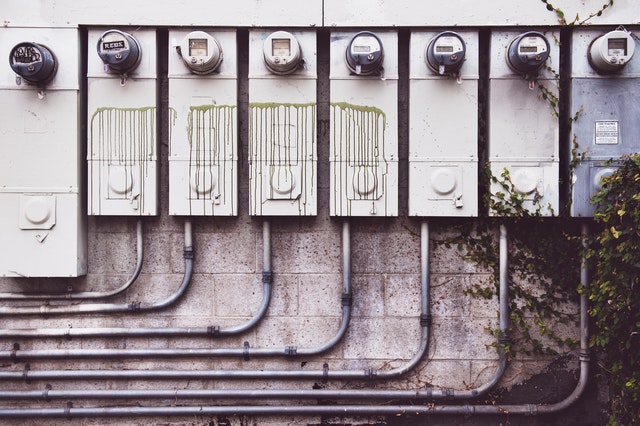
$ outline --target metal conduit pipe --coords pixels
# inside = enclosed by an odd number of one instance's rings
[[[351,316],[352,297],[351,286],[350,236],[349,223],[344,221],[342,235],[343,243],[343,284],[341,325],[338,331],[329,341],[318,347],[309,349],[299,349],[295,346],[287,346],[283,348],[250,348],[246,342],[243,348],[192,348],[186,349],[164,348],[126,349],[61,349],[21,350],[16,343],[12,351],[0,351],[0,359],[51,359],[94,358],[157,357],[171,358],[178,357],[242,357],[247,360],[250,356],[265,357],[303,355],[307,356],[320,354],[330,349],[342,339],[348,327]],[[265,251],[266,276],[271,280],[271,260],[270,251]],[[270,245],[270,236],[268,223],[264,227],[267,245]],[[14,330],[6,330],[4,337],[16,337],[22,330],[17,331],[16,335],[12,334]],[[70,336],[73,329],[63,329],[63,336]],[[193,334],[194,330],[179,329],[189,334]],[[35,330],[27,333],[30,337],[34,337]],[[204,333],[211,334],[211,330],[207,329]],[[263,302],[264,310],[266,310],[266,306]],[[133,331],[130,337],[137,332]],[[259,321],[254,316],[255,322]],[[318,373],[321,377],[323,372]],[[266,294],[271,295],[270,291]]]
[[[500,380],[506,365],[506,359],[501,351],[498,369],[490,381],[474,389],[458,391],[452,389],[440,390],[430,388],[422,390],[264,390],[234,390],[230,392],[226,390],[157,390],[143,395],[146,391],[115,391],[111,395],[108,390],[84,393],[80,391],[56,391],[48,389],[44,391],[14,392],[0,392],[0,399],[19,399],[21,395],[26,399],[42,399],[45,392],[49,398],[78,398],[84,396],[88,398],[103,398],[112,395],[116,398],[133,398],[139,396],[143,398],[244,398],[307,398],[354,399],[388,399],[417,400],[446,398],[451,399],[463,399],[477,397],[487,392]],[[428,222],[421,224],[421,277],[422,295],[421,322],[423,329],[420,351],[405,365],[396,369],[377,372],[369,371],[364,373],[377,378],[390,378],[399,376],[412,369],[420,360],[426,351],[428,343],[428,331],[431,323],[429,282],[429,233]],[[506,230],[500,234],[505,244],[501,244],[501,267],[506,270],[507,251],[506,240]],[[25,371],[22,378],[47,380],[60,378],[52,374],[32,377],[30,371]],[[508,293],[502,288],[507,286],[507,274],[501,272],[500,293],[503,297]],[[325,378],[344,378],[340,372],[325,371]],[[508,321],[501,321],[501,332],[507,333]],[[506,299],[500,299],[501,312],[509,312],[501,307],[508,304]],[[303,378],[291,371],[289,375],[280,378]],[[233,374],[233,378],[239,378],[238,372],[228,372]],[[305,377],[314,378],[307,372],[302,372]],[[139,377],[144,378],[144,372],[137,371]],[[175,378],[186,378],[176,372]],[[229,378],[228,376],[220,374],[217,378]],[[73,377],[78,377],[72,373],[66,373]],[[362,379],[362,372],[357,373]]]
[[[76,417],[99,416],[109,417],[126,416],[157,416],[212,415],[380,415],[408,415],[451,414],[469,415],[482,414],[513,414],[534,415],[555,413],[568,407],[580,397],[587,385],[589,359],[588,350],[588,302],[584,293],[580,298],[580,339],[581,343],[580,364],[580,378],[574,390],[569,396],[557,403],[542,405],[530,404],[508,405],[437,405],[433,404],[421,405],[336,405],[320,406],[316,405],[278,406],[182,406],[160,407],[95,407],[75,408],[69,403],[65,408],[0,409],[0,418],[52,417]],[[214,392],[209,390],[191,390],[147,391],[123,391],[122,397],[141,398],[150,397],[173,398],[177,395],[187,398],[199,398],[201,393]],[[270,390],[224,390],[219,392],[234,398],[238,397],[245,398],[289,398],[292,391]],[[23,392],[21,396],[16,395],[14,399],[42,398],[47,395],[50,399],[63,398],[73,394],[69,393],[64,395],[52,390]],[[386,398],[381,392],[374,390],[350,390],[350,394],[357,398],[367,399]],[[89,398],[105,398],[108,391],[91,391],[81,390],[82,396]],[[590,283],[584,256],[581,267],[581,282],[585,287]],[[319,391],[323,398],[334,398],[346,391]],[[321,397],[306,390],[298,390],[298,397]],[[587,226],[583,224],[583,244],[586,244]],[[3,398],[12,399],[12,394],[0,393]],[[501,239],[506,236],[506,229],[501,228]],[[416,391],[393,391],[397,395],[403,393]],[[397,399],[406,399],[402,395]],[[128,395],[124,392],[133,392]]]
[[[0,380],[30,380],[109,379],[184,379],[325,379],[370,379],[375,378],[386,379],[398,377],[410,370],[421,360],[427,350],[431,320],[429,296],[429,238],[428,225],[425,221],[421,228],[421,288],[422,294],[420,323],[422,328],[420,348],[411,360],[400,367],[390,370],[379,371],[374,369],[340,371],[329,370],[327,365],[322,371],[307,370],[303,371],[287,370],[214,370],[198,371],[154,370],[94,371],[81,370],[69,371],[50,371],[38,372],[27,369],[23,372],[0,372]],[[429,397],[463,398],[476,397],[486,392],[498,382],[506,366],[506,359],[501,351],[497,371],[489,382],[475,389],[461,391],[428,389],[418,392],[419,398]],[[500,300],[502,312],[508,312],[508,300],[505,298]],[[506,334],[508,321],[501,321],[501,331]],[[502,245],[502,263],[506,262],[506,245]],[[409,397],[417,391],[409,391],[404,395],[395,395],[402,398]],[[345,223],[343,236],[348,237],[348,225]],[[345,245],[345,259],[349,259],[348,244]],[[345,274],[345,288],[349,288],[348,274]],[[501,287],[507,286],[507,280],[501,279]],[[345,272],[350,270],[349,262],[345,262]],[[393,398],[392,394],[386,393],[384,398]],[[505,295],[507,290],[502,290],[500,294]],[[506,242],[506,231],[502,236]],[[503,309],[502,305],[507,305],[507,310]],[[13,360],[17,359],[16,351]],[[299,396],[298,392],[291,397]]]
[[[78,292],[68,291],[67,293],[49,294],[7,293],[0,293],[0,300],[57,300],[62,299],[66,300],[85,299],[96,299],[112,297],[121,293],[130,287],[136,281],[140,274],[143,263],[143,231],[141,218],[137,221],[136,232],[137,243],[136,244],[137,260],[135,269],[131,277],[122,285],[118,288],[110,291],[102,292],[96,292],[82,291]]]
[[[169,328],[165,327],[155,328],[59,328],[55,329],[47,328],[23,329],[0,329],[0,338],[67,338],[78,337],[111,338],[170,337],[222,337],[240,334],[254,327],[265,315],[270,303],[272,293],[273,277],[271,262],[271,240],[270,225],[268,221],[263,221],[263,271],[262,275],[263,297],[260,307],[253,317],[245,323],[240,325],[223,329],[218,326],[179,328]]]
[[[428,295],[423,295],[421,320],[422,334],[420,349],[405,366],[383,372],[379,372],[372,369],[339,371],[329,370],[328,365],[322,370],[209,370],[202,371],[194,370],[179,371],[175,370],[118,370],[106,371],[100,370],[50,371],[38,372],[27,369],[23,372],[14,372],[0,371],[0,380],[23,380],[54,379],[63,380],[93,377],[95,379],[117,379],[132,378],[143,379],[184,378],[189,377],[193,379],[216,378],[239,379],[257,379],[262,378],[279,379],[356,379],[381,377],[388,378],[399,376],[414,366],[425,355],[428,344],[428,330],[430,322]],[[17,347],[10,351],[0,351],[0,358],[6,358],[15,361],[19,359],[35,359],[55,357],[65,358],[80,357],[107,357],[111,355],[148,356],[150,352],[148,349],[123,351],[119,350],[71,351],[59,350],[22,351]],[[349,319],[351,310],[351,263],[349,223],[345,221],[343,225],[343,324],[336,336],[342,337]],[[168,349],[151,350],[154,356],[205,356],[222,355],[229,356],[238,355],[238,351],[233,349],[188,349],[184,350]],[[309,350],[299,351],[289,346],[283,350],[261,349],[250,351],[246,346],[240,354],[246,359],[251,355],[289,355],[310,354]],[[428,294],[428,281],[425,277],[422,282],[422,292]],[[324,350],[329,349],[326,344],[315,350]],[[423,271],[428,271],[428,264],[424,264]],[[429,239],[426,231],[423,238]],[[334,338],[331,342],[336,342],[340,339]]]
[[[186,219],[184,227],[184,259],[185,269],[182,283],[176,292],[164,300],[148,304],[144,304],[140,302],[133,302],[125,304],[100,304],[96,303],[67,305],[17,306],[0,306],[0,315],[35,314],[45,315],[58,314],[105,313],[117,313],[130,312],[153,311],[163,309],[175,303],[184,293],[190,282],[193,269],[192,227],[190,221]]]

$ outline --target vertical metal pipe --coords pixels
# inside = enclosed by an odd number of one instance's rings
[[[508,292],[509,270],[508,241],[507,230],[506,225],[502,224],[500,226],[499,255],[500,259],[499,270],[499,296],[500,300],[499,321],[500,330],[504,336],[508,331],[510,323],[509,314],[509,306],[508,301],[509,296]]]
[[[421,223],[421,280],[422,296],[421,307],[423,315],[430,315],[430,298],[429,291],[430,275],[429,264],[430,266],[429,257],[429,249],[430,251],[429,242],[430,237],[429,230],[429,225],[426,221]]]
[[[589,330],[588,307],[588,298],[582,293],[580,300],[580,315],[581,351],[584,353],[588,353],[589,349]],[[582,243],[584,252],[581,259],[581,270],[580,274],[581,284],[583,288],[588,288],[590,285],[590,278],[586,255],[586,251],[588,248],[589,227],[587,222],[583,222],[581,229],[582,237]]]
[[[191,220],[187,219],[186,218],[184,225],[184,246],[187,247],[193,247],[192,226]]]
[[[325,352],[337,344],[345,335],[350,323],[352,302],[351,283],[351,256],[350,233],[349,222],[344,220],[342,230],[342,256],[343,266],[342,281],[343,285],[342,300],[342,317],[339,330],[332,338],[319,347],[308,349],[302,349],[297,351],[298,355],[315,355]]]
[[[351,253],[350,230],[350,226],[348,220],[343,221],[342,235],[343,269],[343,291],[346,295],[351,293]]]
[[[271,253],[271,239],[270,222],[266,220],[263,223],[263,271],[270,273],[272,272],[272,267],[271,260],[272,260]]]

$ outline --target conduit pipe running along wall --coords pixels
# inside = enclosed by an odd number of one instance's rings
[[[143,262],[143,238],[142,221],[139,219],[136,226],[136,234],[137,242],[136,246],[137,256],[137,260],[135,269],[131,277],[123,285],[116,289],[104,292],[96,292],[84,291],[74,292],[70,289],[65,293],[52,294],[16,293],[0,293],[0,300],[57,300],[62,299],[66,300],[83,299],[99,299],[111,297],[119,294],[126,290],[136,281],[140,274]]]
[[[260,307],[253,317],[243,324],[223,329],[218,326],[180,328],[155,328],[65,328],[51,329],[47,328],[25,329],[0,329],[0,338],[56,338],[88,337],[101,338],[170,337],[220,337],[240,334],[254,327],[265,315],[270,303],[272,293],[273,277],[271,262],[271,238],[270,225],[268,221],[263,221],[263,271],[262,275],[263,297]]]
[[[0,351],[0,359],[6,356],[13,360],[20,359],[49,359],[94,358],[155,357],[189,357],[193,356],[210,357],[231,357],[238,356],[247,359],[251,356],[271,357],[284,355],[289,356],[303,355],[307,356],[320,354],[329,350],[342,339],[348,327],[351,316],[352,295],[351,290],[351,257],[349,224],[345,221],[343,225],[342,235],[343,245],[343,279],[342,312],[341,324],[338,331],[330,340],[315,348],[305,349],[299,349],[295,346],[287,346],[283,348],[250,348],[246,342],[243,348],[193,348],[185,349],[163,348],[129,349],[85,349],[69,350],[61,349],[22,351],[16,342],[12,351]],[[29,330],[25,331],[17,330],[17,334],[27,334],[31,337],[36,337],[35,331]],[[13,330],[5,330],[2,337],[14,338]],[[266,264],[269,270],[268,276],[271,280],[271,264],[270,255]],[[207,330],[207,335],[212,335],[211,331]],[[129,337],[141,337],[138,335],[133,335]],[[316,374],[322,376],[323,371]],[[268,230],[268,224],[264,229]],[[109,335],[104,337],[114,337]]]
[[[149,304],[144,304],[140,302],[133,302],[126,304],[99,304],[95,303],[66,305],[52,305],[12,307],[0,306],[0,315],[41,314],[41,315],[60,314],[112,313],[136,312],[147,311],[154,311],[166,308],[174,303],[183,295],[191,280],[193,268],[192,226],[190,221],[186,220],[184,226],[184,261],[185,269],[182,282],[177,291],[166,299],[162,301]]]
[[[534,415],[555,413],[568,407],[580,397],[587,385],[589,359],[588,350],[588,308],[586,295],[582,294],[580,298],[580,338],[581,342],[580,363],[580,377],[577,385],[569,396],[557,403],[544,405],[529,404],[509,405],[379,405],[343,405],[311,406],[307,405],[287,406],[188,406],[142,407],[104,407],[74,408],[69,402],[65,408],[25,409],[0,409],[0,417],[66,417],[107,416],[111,417],[122,416],[235,415],[355,415],[458,414],[464,415],[483,414],[517,414]],[[363,399],[372,399],[383,395],[377,390],[336,391],[304,391],[256,390],[252,391],[224,390],[224,394],[234,398],[238,397],[249,398],[281,398],[298,397],[331,398],[336,393],[349,392]],[[61,394],[69,391],[54,391],[49,389],[39,393],[38,398],[64,398]],[[581,268],[581,283],[585,286],[589,285],[589,280],[586,262],[583,256]],[[108,391],[88,392],[83,390],[85,396],[105,398]],[[506,246],[506,228],[501,225],[501,252]],[[161,396],[154,391],[140,391],[141,395],[129,396],[144,398],[144,394]],[[211,392],[206,390],[188,391],[190,397],[198,397],[198,392]],[[583,224],[583,244],[586,244],[587,226]],[[387,391],[406,399],[400,395],[407,391]],[[171,400],[182,391],[172,390]],[[2,398],[11,399],[11,395],[3,394]],[[21,399],[31,398],[32,391],[28,395]],[[500,295],[507,294],[501,288]],[[295,391],[299,395],[291,396]],[[501,271],[501,285],[503,276]]]
[[[389,400],[458,399],[478,397],[487,391],[498,382],[504,370],[506,363],[504,352],[500,350],[500,360],[497,372],[489,382],[473,390],[457,391],[448,389],[436,391],[432,389],[420,390],[306,390],[302,389],[292,390],[175,390],[54,390],[48,387],[43,391],[0,391],[0,399],[22,400],[27,399],[106,399],[110,398],[141,399],[170,399],[175,402],[178,398],[189,399],[205,398],[232,399],[252,398],[267,399],[290,399],[294,398],[331,399]],[[92,408],[42,409],[27,409],[30,415],[52,417],[65,415],[69,417],[90,415],[111,416],[126,415],[127,408],[129,415],[183,415],[182,409],[192,414],[201,409],[212,414],[293,414],[300,410],[300,414],[341,414],[344,408],[354,410],[353,414],[400,414],[395,405],[390,412],[387,407],[375,406],[317,406],[283,407],[271,406],[259,407],[243,406],[225,407],[120,407],[113,409],[96,408],[96,412],[84,411]],[[509,326],[508,314],[508,254],[506,228],[501,227],[500,244],[500,331],[505,336]],[[429,294],[429,240],[428,225],[425,221],[421,226],[421,263],[422,305],[421,324],[429,324],[431,320]],[[0,417],[11,417],[11,412],[20,417],[28,417],[22,410],[0,410]],[[408,412],[413,412],[408,408],[421,410],[423,406],[400,406]]]
[[[194,370],[113,370],[109,371],[97,370],[74,370],[33,372],[27,367],[24,372],[0,372],[0,380],[25,380],[56,379],[61,380],[87,378],[116,380],[121,379],[183,379],[187,378],[196,379],[214,378],[237,379],[313,379],[317,380],[340,379],[353,379],[390,378],[398,377],[411,369],[422,359],[428,348],[430,319],[428,293],[428,276],[423,274],[422,287],[421,341],[419,350],[410,361],[403,366],[390,370],[380,371],[372,369],[339,371],[329,370],[328,365],[322,370]],[[351,290],[351,251],[349,223],[345,221],[342,228],[343,252],[343,286],[344,292],[342,296],[343,318],[340,330],[331,341],[315,349],[296,351],[290,347],[280,350],[272,355],[315,355],[328,350],[341,339],[346,331],[350,316],[352,299]],[[184,350],[168,349],[153,352],[154,355],[159,354],[166,356],[204,356],[219,355],[228,350],[218,351],[214,349],[190,349]],[[14,347],[13,351],[0,352],[0,358],[7,356],[13,361],[17,361],[25,352],[29,358],[46,358],[53,352],[45,350],[24,352]],[[64,357],[69,351],[54,351],[56,357]],[[244,348],[243,355],[246,359],[249,354],[249,348]],[[423,270],[428,272],[428,265],[424,259]],[[268,350],[260,350],[259,355],[269,354]],[[145,350],[133,352],[137,354],[148,354]],[[422,250],[429,251],[426,241]],[[133,357],[131,350],[125,353]],[[428,238],[425,225],[424,235]]]

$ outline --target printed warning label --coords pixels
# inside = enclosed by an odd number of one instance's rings
[[[619,143],[619,121],[595,121],[595,144],[610,145],[614,145]]]

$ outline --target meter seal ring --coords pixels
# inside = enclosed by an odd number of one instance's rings
[[[345,52],[345,58],[347,66],[351,72],[357,75],[368,76],[382,73],[382,66],[384,59],[384,48],[381,39],[375,34],[369,31],[362,31],[353,36],[350,41]],[[353,42],[360,36],[372,37],[377,41],[380,47],[380,50],[376,52],[369,52],[366,58],[368,62],[363,70],[362,67],[361,59],[365,54],[359,54],[354,57],[351,53]],[[360,72],[358,72],[357,65],[360,65]]]
[[[56,56],[50,48],[43,44],[32,42],[20,42],[11,49],[9,56],[10,65],[13,71],[28,83],[37,85],[37,86],[42,88],[52,81],[56,74],[58,69],[58,62]],[[36,48],[42,57],[40,63],[42,64],[39,70],[32,75],[27,75],[19,68],[23,67],[15,67],[13,61],[16,49],[20,47],[27,47]],[[28,64],[32,67],[33,62]]]
[[[535,77],[540,69],[542,68],[549,57],[550,53],[550,45],[548,39],[541,32],[535,31],[528,31],[518,35],[511,40],[506,50],[506,60],[509,68],[516,72],[523,74],[526,77]],[[546,50],[544,59],[540,60],[539,63],[534,66],[528,65],[528,59],[525,63],[518,51],[519,42],[528,37],[537,37],[543,39],[546,46]],[[522,64],[515,64],[511,59],[512,57],[518,59]]]
[[[466,52],[466,44],[463,38],[458,33],[451,31],[446,31],[436,34],[427,45],[425,55],[425,61],[428,67],[436,74],[440,74],[439,68],[436,64],[444,67],[442,75],[456,75],[464,63]],[[457,57],[453,59],[453,55],[437,54],[434,51],[435,43],[442,37],[455,37],[461,42],[462,48]],[[453,52],[454,55],[457,52]]]
[[[141,61],[142,55],[142,50],[138,41],[133,35],[116,29],[112,29],[104,32],[99,38],[96,46],[98,55],[106,66],[110,69],[109,70],[124,76],[138,67]],[[129,44],[128,53],[127,57],[118,64],[112,64],[109,60],[109,56],[102,53],[101,44],[105,36],[111,33],[115,33],[121,35]],[[132,53],[136,55],[133,61],[130,61],[129,57]],[[132,49],[132,44],[136,49]]]
[[[266,68],[272,73],[278,75],[285,75],[292,74],[301,67],[303,67],[305,62],[302,54],[302,50],[300,44],[296,38],[292,33],[285,31],[275,31],[266,37],[263,47],[263,57]],[[291,57],[289,64],[280,64],[271,60],[269,56],[274,56],[274,59],[278,57],[274,55],[268,55],[268,43],[273,41],[276,38],[288,38],[292,44],[289,57]]]
[[[594,38],[589,44],[587,51],[587,58],[588,62],[591,67],[597,74],[602,75],[611,75],[616,74],[622,70],[626,66],[629,61],[626,61],[623,65],[619,66],[612,66],[608,69],[604,69],[602,66],[598,66],[592,56],[592,52],[594,44],[612,32],[617,31],[621,31],[627,33],[630,40],[640,40],[637,36],[627,30],[623,27],[617,27],[616,30],[600,35]],[[629,59],[630,60],[633,56],[633,52],[629,58]]]

